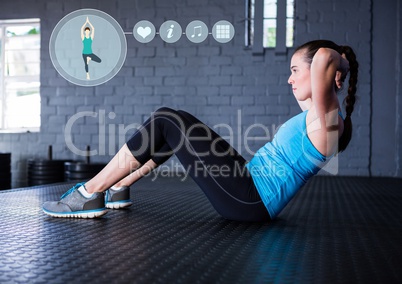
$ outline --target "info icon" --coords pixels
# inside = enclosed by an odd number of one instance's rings
[[[161,25],[159,31],[160,36],[165,42],[169,43],[173,43],[177,41],[181,38],[182,33],[182,29],[180,25],[175,21],[171,20],[168,20]]]

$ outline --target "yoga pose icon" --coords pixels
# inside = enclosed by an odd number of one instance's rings
[[[90,23],[88,16],[86,20],[86,21],[82,27],[81,30],[81,37],[83,44],[83,50],[82,55],[85,65],[86,76],[87,80],[90,80],[89,68],[88,65],[91,60],[96,61],[94,62],[100,63],[101,59],[96,55],[92,52],[92,44],[94,37],[95,30],[94,26]],[[91,27],[86,26],[87,24]]]

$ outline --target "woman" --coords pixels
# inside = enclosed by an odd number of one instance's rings
[[[86,20],[86,21],[82,27],[81,30],[81,37],[83,44],[83,52],[82,56],[84,61],[87,81],[88,80],[90,80],[90,77],[88,65],[91,60],[96,61],[94,62],[100,63],[101,59],[92,52],[92,43],[94,38],[95,32],[95,30],[93,26],[90,22],[88,16]],[[85,26],[87,25],[88,23],[91,28]],[[91,34],[91,30],[92,28],[92,32]]]
[[[174,153],[191,176],[204,192],[216,210],[224,217],[231,220],[260,222],[274,219],[300,188],[337,152],[345,150],[351,138],[352,129],[351,116],[354,106],[358,71],[358,64],[354,53],[350,47],[337,45],[331,41],[319,40],[306,43],[297,49],[291,60],[291,74],[288,81],[292,86],[293,93],[303,112],[287,121],[280,129],[273,139],[258,151],[249,163],[240,155],[221,137],[193,116],[183,111],[176,111],[166,108],[158,109],[127,142],[101,172],[86,183],[77,185],[64,194],[59,202],[46,202],[43,207],[44,212],[54,217],[98,217],[106,213],[104,195],[106,190],[106,203],[110,208],[130,205],[128,186],[165,161]],[[346,117],[342,120],[337,92],[350,72],[348,94],[345,99],[346,109]]]

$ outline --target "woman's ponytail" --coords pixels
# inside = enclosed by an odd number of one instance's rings
[[[344,103],[346,112],[346,116],[344,122],[344,130],[342,135],[339,140],[339,153],[345,150],[351,139],[352,135],[352,126],[351,115],[354,109],[354,105],[356,100],[356,89],[358,78],[358,63],[356,59],[356,56],[352,49],[348,46],[340,46],[340,53],[345,54],[346,58],[349,62],[349,72],[348,93],[344,100]]]

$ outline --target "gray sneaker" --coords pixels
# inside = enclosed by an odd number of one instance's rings
[[[92,218],[99,217],[107,213],[107,209],[105,208],[104,197],[104,193],[95,193],[89,198],[84,197],[77,189],[83,184],[77,184],[61,196],[61,201],[48,201],[43,204],[43,209],[44,213],[54,217],[77,218]]]
[[[105,205],[107,208],[114,209],[118,209],[127,207],[132,205],[132,201],[130,199],[130,187],[124,185],[121,189],[117,190],[108,189],[105,194]]]

